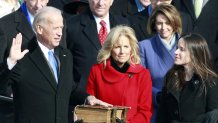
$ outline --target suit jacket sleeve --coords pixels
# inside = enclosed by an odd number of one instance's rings
[[[12,70],[9,70],[7,64],[6,60],[5,62],[1,63],[0,64],[0,79],[1,77],[0,82],[0,93],[5,93],[10,85],[14,82],[12,81],[19,81],[20,77],[20,66],[19,62],[14,66]]]
[[[7,86],[9,77],[11,72],[10,71],[7,67],[8,66],[4,63],[1,63],[0,66],[0,79],[1,77],[0,82],[0,93],[4,92]]]
[[[73,105],[79,105],[84,104],[87,97],[88,96],[89,96],[79,85],[79,83],[76,83],[73,78],[73,83],[72,90],[70,98],[70,104]],[[71,66],[72,74],[71,74],[74,79],[73,72],[73,58],[72,54],[71,54],[69,50],[68,52],[70,55],[71,57],[72,55],[71,59],[71,64],[72,62]]]
[[[0,26],[0,63],[2,63],[4,58],[5,51],[7,44],[6,40],[5,39],[3,30],[1,26],[1,23]]]
[[[87,97],[88,96],[90,95],[88,94],[82,89],[81,88],[80,86],[79,88],[79,84],[75,84],[75,86],[73,88],[70,99],[71,105],[80,105],[84,104]]]

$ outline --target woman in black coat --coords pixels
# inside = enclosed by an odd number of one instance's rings
[[[157,118],[157,123],[200,123],[204,118],[206,113],[218,108],[218,77],[216,73],[212,69],[211,60],[211,56],[205,39],[201,36],[197,34],[188,34],[181,37],[178,42],[177,49],[175,52],[175,59],[173,68],[168,72],[165,78],[164,88],[163,88],[161,100]]]

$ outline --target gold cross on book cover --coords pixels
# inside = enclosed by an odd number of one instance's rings
[[[107,107],[99,106],[81,105],[77,105],[74,110],[74,120],[82,120],[83,122],[84,123],[116,123],[116,120],[119,120],[123,122],[124,123],[126,122],[126,118],[128,110],[131,107],[119,106]]]

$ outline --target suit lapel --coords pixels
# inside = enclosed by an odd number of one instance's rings
[[[48,81],[53,88],[54,89],[56,90],[57,88],[57,84],[55,79],[54,76],[53,76],[48,64],[40,48],[38,46],[32,53],[30,56],[31,59],[36,66],[42,74]]]
[[[209,13],[212,15],[214,15],[214,16],[218,14],[216,12],[212,13],[212,12],[208,12],[207,10],[211,10],[211,8],[215,8],[211,6],[217,6],[215,5],[216,3],[212,1],[214,0],[208,0],[207,2],[202,9],[200,16],[199,16],[199,20],[202,20],[200,18],[204,18],[206,14],[207,15]]]
[[[182,0],[184,4],[191,16],[193,20],[196,20],[195,12],[194,11],[194,7],[192,1],[193,0]]]
[[[29,40],[31,40],[35,35],[31,26],[25,16],[21,10],[20,8],[19,11],[15,13],[15,21],[18,25],[17,28],[18,32],[21,32],[23,36],[24,36]]]
[[[66,73],[65,75],[66,70],[69,66],[69,65],[65,63],[69,63],[67,61],[67,56],[68,58],[67,53],[63,52],[60,47],[58,47],[55,49],[55,53],[58,58],[59,73],[59,76],[58,89],[59,90],[63,87],[65,82],[64,80],[66,80],[66,75],[65,77]]]
[[[83,32],[85,35],[97,50],[99,50],[101,47],[100,40],[99,42],[98,36],[97,27],[94,17],[90,14],[89,13],[87,17],[87,15],[82,15],[81,17],[81,21],[80,19],[82,26],[83,24],[84,29],[83,27]]]

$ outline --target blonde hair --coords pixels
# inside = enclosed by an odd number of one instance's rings
[[[179,33],[177,34],[181,34],[182,32],[182,23],[181,19],[180,14],[177,10],[173,5],[163,3],[163,4],[158,5],[155,9],[153,9],[150,17],[149,18],[147,26],[147,30],[149,34],[155,34],[156,32],[155,25],[156,27],[156,17],[160,14],[164,15],[169,21],[169,22],[173,29],[173,31]]]
[[[114,43],[115,45],[120,37],[120,36],[124,36],[128,38],[131,48],[131,56],[129,61],[127,62],[134,64],[140,64],[141,62],[139,55],[138,46],[138,42],[136,38],[135,33],[133,29],[127,26],[123,25],[119,25],[111,29],[111,30],[107,37],[104,45],[100,51],[99,52],[97,58],[98,63],[104,63],[105,67],[106,65],[106,60],[110,58],[112,49],[114,48]]]

